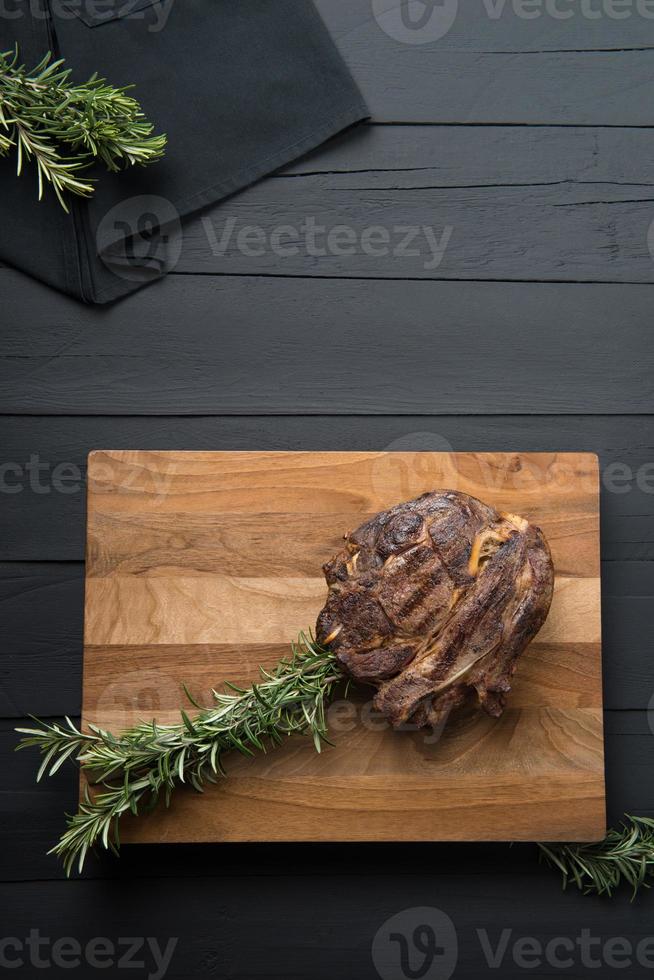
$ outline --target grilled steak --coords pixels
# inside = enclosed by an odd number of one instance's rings
[[[381,513],[345,537],[345,548],[323,567],[330,592],[317,622],[317,640],[333,650],[345,670],[354,678],[378,687],[374,703],[396,728],[408,722],[421,727],[442,725],[451,711],[475,694],[481,707],[495,717],[502,713],[518,658],[545,621],[551,603],[554,573],[550,552],[541,530],[520,517],[497,511],[467,494],[451,491],[433,491]]]

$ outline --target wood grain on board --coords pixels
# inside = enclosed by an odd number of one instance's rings
[[[257,759],[227,758],[230,778],[201,796],[180,791],[170,811],[157,813],[126,828],[126,839],[144,841],[294,840],[598,839],[605,831],[600,637],[600,603],[597,458],[590,454],[523,453],[249,453],[104,451],[90,454],[88,478],[88,526],[85,625],[84,719],[116,730],[142,718],[177,719],[183,681],[201,701],[223,680],[252,681],[260,664],[273,665],[301,629],[312,628],[326,592],[320,565],[338,548],[340,537],[375,512],[437,486],[459,489],[541,525],[552,547],[557,575],[553,606],[547,623],[521,662],[506,714],[498,721],[472,713],[461,714],[439,740],[425,732],[394,733],[372,712],[367,691],[333,705],[329,720],[336,744],[318,756],[302,738]]]

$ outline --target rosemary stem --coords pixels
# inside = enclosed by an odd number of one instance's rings
[[[288,660],[282,660],[272,673],[261,669],[262,681],[245,690],[231,685],[229,692],[212,691],[214,706],[200,710],[192,719],[182,710],[182,723],[161,726],[154,721],[140,723],[117,736],[91,724],[88,732],[81,732],[67,717],[65,725],[40,723],[38,728],[17,729],[24,737],[18,747],[37,746],[44,756],[37,777],[54,774],[67,759],[77,761],[94,791],[87,790],[77,813],[69,817],[66,831],[51,852],[61,857],[68,875],[76,863],[81,872],[88,850],[99,842],[105,849],[119,850],[119,821],[124,813],[154,807],[162,795],[167,806],[174,788],[185,782],[201,793],[205,785],[225,775],[221,757],[231,749],[250,756],[295,734],[309,734],[318,753],[327,737],[326,704],[343,675],[333,654],[302,633]]]
[[[261,669],[262,681],[247,689],[231,686],[227,692],[212,691],[214,705],[203,709],[188,695],[192,704],[199,709],[192,719],[182,710],[180,723],[160,725],[154,721],[140,723],[116,736],[92,724],[84,733],[67,718],[65,724],[38,723],[41,727],[16,729],[24,736],[17,748],[37,746],[43,757],[37,778],[53,774],[68,760],[78,762],[94,792],[87,791],[77,813],[68,817],[67,828],[51,852],[60,857],[68,875],[76,864],[81,872],[88,851],[96,845],[118,852],[120,818],[126,813],[138,814],[155,806],[161,797],[168,806],[174,789],[185,782],[201,793],[205,785],[226,775],[221,758],[232,749],[250,756],[297,733],[310,736],[318,753],[327,737],[326,706],[344,676],[333,654],[302,634],[289,659],[283,661],[271,672]],[[611,830],[601,843],[539,844],[542,859],[562,873],[564,887],[571,882],[584,892],[611,896],[623,881],[630,885],[634,895],[654,874],[654,818],[626,816],[622,826]]]
[[[650,888],[649,880],[654,874],[654,818],[625,815],[622,825],[609,831],[605,839],[597,843],[538,844],[541,854],[547,863],[561,872],[564,888],[571,882],[583,892],[611,896],[623,881],[632,887],[632,898],[641,887]]]

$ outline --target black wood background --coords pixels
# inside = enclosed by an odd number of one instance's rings
[[[207,217],[218,234],[228,218],[269,229],[313,216],[328,228],[415,225],[454,229],[439,268],[425,270],[425,256],[278,256],[214,255],[201,220],[187,225],[179,264],[169,278],[108,309],[85,308],[7,268],[0,268],[3,334],[0,397],[3,479],[0,581],[2,650],[0,694],[3,934],[25,938],[32,928],[49,937],[179,937],[168,977],[373,979],[372,939],[388,917],[405,909],[434,906],[452,918],[460,943],[455,977],[604,976],[618,968],[605,959],[600,970],[579,958],[564,969],[549,961],[526,969],[508,953],[501,969],[490,970],[476,930],[521,937],[623,937],[634,943],[654,932],[653,898],[606,900],[561,891],[558,876],[538,864],[535,846],[265,845],[126,848],[120,861],[93,860],[83,878],[67,882],[46,851],[62,830],[62,813],[75,805],[76,775],[70,771],[36,788],[34,755],[13,753],[13,728],[30,714],[79,716],[82,650],[85,465],[92,448],[195,449],[326,449],[587,450],[599,453],[602,467],[602,553],[608,816],[615,823],[623,812],[654,815],[654,746],[648,710],[654,687],[654,430],[652,425],[654,264],[647,241],[654,210],[654,23],[628,4],[629,16],[614,17],[596,0],[601,16],[589,20],[574,3],[572,19],[517,17],[510,5],[494,20],[482,3],[464,0],[451,32],[431,44],[401,44],[381,30],[368,0],[320,0],[319,7],[371,105],[374,121],[226,203]],[[648,975],[647,965],[635,964],[621,975]],[[77,975],[53,966],[47,975]],[[24,975],[44,975],[27,962]]]

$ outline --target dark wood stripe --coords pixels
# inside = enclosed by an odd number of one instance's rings
[[[330,141],[257,186],[273,191],[283,180],[303,188],[305,179],[310,187],[319,176],[327,188],[344,191],[458,189],[505,188],[559,186],[564,191],[571,184],[583,193],[600,184],[625,189],[636,186],[651,187],[653,182],[649,159],[653,151],[654,133],[649,128],[543,127],[453,125],[433,126],[414,125],[388,126],[370,124],[359,126]]]
[[[651,286],[544,284],[471,283],[463,289],[455,283],[421,282],[408,289],[405,282],[391,282],[192,277],[171,277],[101,312],[81,329],[79,304],[35,284],[26,292],[22,275],[1,269],[5,314],[4,358],[0,361],[0,412],[20,414],[170,414],[172,405],[177,414],[460,414],[590,414],[650,412],[654,350],[645,331],[653,294]],[[185,308],[185,328],[181,336],[176,309]]]
[[[653,22],[639,15],[630,3],[627,15],[621,6],[622,20],[615,19],[600,2],[594,6],[594,19],[582,15],[578,4],[564,6],[573,12],[573,18],[560,21],[541,8],[535,19],[514,13],[511,4],[453,3],[435,6],[436,17],[456,8],[454,23],[447,21],[432,43],[403,43],[407,34],[415,41],[415,31],[386,34],[372,13],[370,0],[359,0],[343,9],[327,0],[321,0],[320,8],[377,121],[555,123],[559,124],[650,125],[653,117],[647,99],[633,95],[648,90],[652,71]],[[488,7],[502,12],[500,17],[488,16]],[[385,10],[398,4],[379,5]]]
[[[395,42],[382,35],[365,44],[358,44],[355,37],[342,39],[340,45],[367,100],[375,122],[468,123],[514,123],[531,125],[652,126],[654,113],[646,98],[634,98],[634,92],[647,93],[654,65],[653,50],[596,52],[492,53],[441,52],[432,47],[432,57],[415,57],[413,46]]]
[[[554,4],[536,3],[523,5],[506,0],[482,0],[477,3],[444,4],[444,19],[438,23],[442,36],[431,43],[417,46],[429,54],[475,52],[539,53],[554,51],[573,53],[652,48],[654,25],[649,4],[613,3],[594,0],[586,5],[558,3]],[[373,8],[369,0],[353,0],[345,6],[337,5],[329,0],[316,0],[316,5],[333,37],[341,48],[347,45],[354,50],[373,50],[378,26],[372,9],[393,12],[399,6],[391,0]],[[419,63],[420,57],[411,59]]]
[[[185,225],[182,253],[175,272],[191,274],[298,276],[435,280],[492,280],[654,283],[654,262],[648,246],[649,227],[654,217],[654,187],[649,178],[631,182],[616,170],[605,178],[554,178],[555,155],[565,151],[560,140],[549,141],[543,164],[532,168],[541,174],[551,159],[550,179],[531,179],[533,144],[523,155],[508,136],[503,146],[494,145],[495,152],[506,161],[498,184],[462,173],[456,186],[447,172],[449,153],[445,152],[446,178],[438,176],[441,151],[433,153],[434,173],[380,173],[384,160],[372,162],[370,172],[348,183],[346,173],[308,173],[262,183]],[[475,128],[474,134],[482,145],[485,135]],[[399,127],[398,142],[410,139]],[[469,139],[468,151],[476,157],[476,147]],[[441,145],[450,139],[447,133],[441,137]]]
[[[514,965],[513,944],[528,936],[533,940],[515,948],[532,965],[534,940],[543,948],[563,935],[572,942],[574,978],[596,977],[599,971],[581,964],[581,932],[593,940],[591,963],[601,963],[604,949],[636,964],[636,945],[643,939],[651,950],[651,910],[646,899],[630,905],[627,895],[613,902],[587,899],[574,888],[562,894],[558,874],[528,861],[522,849],[525,871],[517,870],[508,849],[505,867],[494,876],[484,874],[482,853],[470,849],[477,862],[464,860],[460,849],[451,849],[460,863],[455,873],[442,848],[398,849],[392,847],[377,851],[380,867],[356,874],[355,848],[331,850],[332,868],[319,849],[281,848],[277,871],[253,877],[246,868],[267,856],[249,846],[240,850],[242,868],[233,861],[200,879],[179,864],[180,880],[160,880],[153,871],[140,881],[123,874],[112,882],[28,883],[3,887],[0,897],[6,909],[6,935],[28,937],[32,927],[51,939],[74,935],[83,944],[100,933],[116,945],[122,936],[154,937],[162,950],[172,937],[180,937],[166,973],[168,980],[183,980],[204,974],[218,963],[225,976],[265,977],[269,980],[297,980],[309,976],[318,980],[331,980],[335,975],[377,980],[371,953],[376,934],[393,915],[408,910],[395,924],[410,936],[423,908],[440,910],[451,921],[458,940],[457,980],[475,980],[498,971],[489,966],[479,934],[493,951],[504,937],[509,949],[500,958],[502,980],[516,980],[527,971]],[[170,849],[147,851],[152,866],[169,861]],[[153,974],[157,968],[145,943],[137,954]],[[315,866],[321,871],[319,888],[310,877]],[[292,861],[295,854],[306,858],[302,871]],[[527,974],[540,978],[559,974],[531,971]],[[562,957],[568,953],[555,942],[554,949]],[[224,847],[212,849],[224,860]],[[118,955],[128,950],[123,939]],[[292,874],[281,863],[291,861]],[[441,926],[441,942],[449,936]],[[48,945],[39,952],[52,955]],[[629,937],[614,944],[613,937]],[[307,891],[317,893],[307,902]]]

